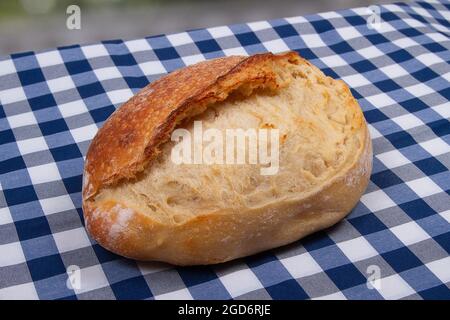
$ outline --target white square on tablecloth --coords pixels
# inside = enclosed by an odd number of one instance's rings
[[[343,293],[339,291],[328,295],[312,298],[312,300],[347,300],[347,299]]]
[[[26,283],[0,289],[0,300],[6,299],[11,300],[38,300],[39,298],[35,287],[33,283],[31,281],[30,283]]]
[[[450,152],[450,145],[445,142],[440,138],[437,138],[439,137],[426,141],[420,143],[420,146],[423,148],[434,157]]]
[[[412,47],[417,45],[417,42],[416,42],[410,38],[405,38],[407,37],[403,38],[402,38],[394,40],[391,42],[400,48],[407,48]]]
[[[448,102],[435,106],[433,106],[432,109],[445,119],[450,118],[450,111],[449,102]]]
[[[244,268],[244,269],[227,274],[220,277],[220,280],[229,293],[230,293],[231,297],[237,297],[246,293],[259,289],[264,288],[260,281],[252,271],[248,268]]]
[[[437,185],[428,177],[423,177],[418,179],[406,182],[406,183],[419,197],[424,198],[428,196],[442,192],[442,189]]]
[[[447,210],[438,214],[441,215],[449,224],[450,222],[450,210]]]
[[[283,265],[293,277],[297,279],[315,274],[323,271],[317,262],[312,257],[308,251],[304,253],[283,259],[279,261],[283,264]]]
[[[73,137],[75,142],[79,143],[80,142],[87,141],[93,139],[98,130],[98,128],[96,124],[93,124],[85,126],[79,128],[71,129],[70,132]]]
[[[149,75],[162,74],[167,73],[167,71],[160,61],[147,61],[149,62],[140,63],[139,65],[141,69],[145,75]]]
[[[373,105],[378,108],[381,108],[392,105],[396,104],[398,103],[394,100],[388,95],[384,93],[374,95],[370,96],[363,97]]]
[[[297,16],[295,17],[291,17],[285,18],[286,21],[291,24],[298,24],[303,23],[308,21],[307,19],[301,16]]]
[[[390,231],[394,233],[394,235],[406,245],[408,246],[410,245],[431,238],[415,221],[412,221],[390,228]]]
[[[393,275],[380,279],[380,288],[376,289],[385,299],[390,300],[394,300],[402,298],[416,293],[405,280],[404,280],[397,274],[393,274]]]
[[[47,150],[49,149],[44,137],[40,136],[37,137],[24,140],[20,140],[16,141],[21,155],[23,155],[31,153],[40,151]]]
[[[303,40],[305,42],[306,46],[310,48],[314,48],[325,47],[326,45],[318,34],[300,34],[300,36]]]
[[[76,87],[71,77],[72,76],[66,76],[62,77],[50,80],[47,80],[47,84],[49,88],[52,93],[55,93],[75,88]]]
[[[288,51],[290,50],[288,46],[286,44],[282,39],[274,39],[276,40],[266,41],[268,42],[263,42],[263,44],[268,51],[274,53],[279,53],[283,52]]]
[[[368,193],[364,194],[361,198],[361,202],[370,210],[373,212],[379,211],[390,207],[396,206],[395,202],[382,190],[378,190]]]
[[[417,97],[422,97],[424,96],[435,92],[434,90],[425,84],[421,83],[418,83],[418,84],[407,87],[404,89],[406,90],[414,96]]]
[[[87,59],[104,56],[108,56],[109,54],[107,50],[103,44],[96,44],[94,45],[82,46],[81,49]]]
[[[58,107],[60,111],[62,116],[66,118],[72,116],[81,114],[89,112],[83,100],[78,100],[76,101],[70,102],[63,104],[59,104]]]
[[[26,95],[22,87],[18,87],[14,88],[5,90],[0,90],[0,103],[4,105],[26,100]]]
[[[182,32],[182,33],[167,35],[167,37],[172,46],[179,46],[191,43],[193,42],[193,40],[190,35],[186,32]]]
[[[205,58],[202,54],[198,54],[196,55],[186,56],[182,57],[182,59],[186,66],[188,66],[205,60]]]
[[[73,229],[52,234],[59,252],[61,253],[78,249],[90,246],[91,244],[89,240],[84,227]]]
[[[223,51],[225,56],[231,56],[236,55],[247,56],[249,55],[245,49],[241,47],[235,47],[237,48],[233,48],[225,49]]]
[[[0,247],[0,268],[3,267],[14,265],[22,263],[26,261],[20,242],[14,242],[12,243],[1,244]]]
[[[450,257],[445,257],[445,258],[427,263],[426,266],[432,271],[434,275],[438,278],[444,283],[446,283],[450,281]]]
[[[337,243],[337,245],[347,257],[351,262],[354,262],[366,259],[378,255],[378,253],[370,244],[364,237],[359,237],[352,239]]]
[[[57,166],[56,163],[52,162],[50,163],[49,163],[32,167],[28,167],[27,169],[33,184],[37,184],[61,180],[61,177]]]
[[[80,276],[81,289],[74,289],[75,293],[78,294],[86,292],[105,287],[109,285],[109,283],[103,270],[101,265],[96,265],[85,268],[80,269]]]
[[[329,67],[331,68],[336,67],[348,65],[348,63],[338,55],[331,55],[333,56],[321,57],[320,60],[321,60]]]
[[[0,208],[0,225],[3,225],[8,224],[13,222],[13,220],[10,211],[8,207],[2,207],[4,208]],[[0,186],[0,191],[1,189],[1,184]]]
[[[93,70],[95,74],[99,81],[107,80],[112,79],[120,78],[123,76],[122,75],[118,69],[117,67],[104,67],[106,68],[95,69]]]
[[[361,37],[361,33],[354,27],[352,26],[346,26],[348,27],[337,28],[336,30],[339,34],[344,40],[348,40],[356,38]]]
[[[408,113],[394,118],[392,120],[399,125],[402,129],[406,130],[423,125],[424,123],[417,117],[413,114],[412,113]]]
[[[229,36],[235,35],[234,34],[228,26],[218,26],[220,27],[216,27],[208,28],[207,30],[211,35],[214,38],[219,38]]]
[[[39,201],[43,210],[45,215],[48,215],[65,211],[75,209],[73,202],[69,195],[63,195],[61,196],[43,199],[40,199]]]
[[[386,55],[385,53],[384,53],[376,47],[374,46],[370,46],[368,47],[356,50],[356,52],[365,58],[369,60],[373,58],[380,57]]]
[[[7,117],[9,124],[12,129],[25,126],[38,124],[37,123],[37,121],[33,112],[29,111],[31,112],[27,112],[21,113],[16,115],[8,116]]]
[[[35,56],[40,66],[41,67],[45,67],[49,66],[60,65],[64,63],[64,62],[59,51],[57,50],[52,50],[54,51],[50,51],[41,53],[37,53]]]
[[[270,22],[264,21],[256,21],[258,22],[253,22],[247,23],[251,30],[255,32],[258,31],[267,29],[271,29],[273,27],[268,23]]]
[[[394,64],[386,66],[380,68],[379,70],[383,72],[385,74],[390,78],[395,79],[393,78],[398,78],[402,76],[409,75],[409,72],[404,69],[404,68],[397,64]]]
[[[394,150],[386,152],[376,155],[376,156],[386,167],[390,169],[401,166],[411,163],[401,152],[396,149],[394,149]]]
[[[136,39],[138,40],[134,40],[126,41],[125,44],[130,52],[132,53],[136,52],[152,50],[150,45],[146,39]]]
[[[178,290],[177,290],[155,296],[155,300],[193,300],[192,296],[187,288],[183,288]]]
[[[371,139],[373,139],[377,138],[382,137],[382,135],[372,124],[368,124],[368,128]]]
[[[12,74],[17,72],[14,64],[12,60],[8,59],[9,60],[0,61],[0,76],[3,76],[8,74]]]
[[[356,88],[367,85],[371,85],[372,83],[365,78],[365,77],[360,74],[352,74],[354,75],[350,75],[343,77],[342,76],[342,80],[348,84],[351,88]]]
[[[117,105],[117,104],[121,104],[125,102],[130,99],[133,95],[133,92],[129,89],[118,89],[120,90],[115,90],[107,92],[107,96],[108,96],[112,104]]]

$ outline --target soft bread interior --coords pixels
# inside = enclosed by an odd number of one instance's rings
[[[284,83],[276,92],[256,91],[245,94],[232,94],[224,101],[209,106],[205,112],[180,125],[193,133],[193,121],[202,120],[203,130],[214,128],[221,130],[225,134],[225,130],[230,128],[255,129],[271,127],[279,129],[279,169],[276,175],[261,175],[260,164],[222,165],[175,164],[171,159],[171,150],[176,142],[168,142],[163,145],[159,157],[136,179],[122,182],[118,185],[102,189],[94,201],[102,202],[112,199],[146,214],[163,223],[176,224],[182,223],[194,216],[216,212],[245,212],[246,209],[266,206],[280,201],[305,197],[334,176],[338,174],[354,163],[362,146],[363,117],[359,107],[344,83],[324,76],[319,70],[306,64],[295,65],[290,64],[276,70],[277,75]]]

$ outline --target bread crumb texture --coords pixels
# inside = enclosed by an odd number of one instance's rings
[[[83,186],[83,209],[86,226],[91,236],[104,247],[118,254],[140,260],[158,260],[180,265],[190,265],[219,263],[290,243],[316,231],[329,227],[343,218],[356,204],[368,183],[372,162],[372,152],[370,139],[362,111],[345,83],[326,76],[318,69],[294,52],[279,55],[264,54],[247,57],[234,57],[212,60],[173,72],[148,86],[116,111],[99,131],[91,144],[86,159]],[[261,175],[261,164],[175,164],[170,157],[175,143],[169,138],[175,128],[186,128],[193,137],[194,121],[202,121],[203,131],[211,128],[220,130],[225,137],[227,129],[257,129],[270,128],[279,130],[279,171],[273,175]]]
[[[298,198],[312,191],[334,175],[351,162],[360,146],[359,136],[354,134],[362,126],[361,111],[344,83],[324,76],[319,70],[308,64],[299,64],[277,69],[278,77],[283,80],[283,84],[276,92],[256,90],[249,95],[233,94],[224,101],[210,105],[206,111],[180,126],[189,130],[193,136],[193,121],[201,121],[204,129],[213,128],[221,130],[225,137],[225,129],[276,128],[280,131],[280,165],[278,173],[274,175],[260,175],[260,164],[203,165],[193,164],[175,164],[171,159],[171,151],[175,142],[165,143],[159,156],[137,179],[104,190],[97,196],[96,201],[104,202],[112,199],[143,212],[164,223],[182,223],[193,216],[224,211],[241,211],[264,206],[291,198]],[[352,183],[352,178],[348,177],[347,183]]]

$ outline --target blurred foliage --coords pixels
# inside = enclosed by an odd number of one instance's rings
[[[149,5],[161,5],[173,3],[188,2],[195,2],[208,1],[206,0],[0,0],[0,18],[28,17],[34,14],[40,14],[32,9],[40,6],[44,8],[48,8],[50,10],[43,10],[45,14],[51,13],[64,12],[69,5],[78,5],[80,8],[88,10],[93,9],[105,9],[109,8],[116,9]]]

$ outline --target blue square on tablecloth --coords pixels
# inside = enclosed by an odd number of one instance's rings
[[[450,134],[450,121],[446,119],[443,119],[429,123],[428,125],[433,131],[437,136],[442,137],[446,135]],[[447,90],[448,96],[449,99],[450,97],[450,90]]]
[[[104,121],[115,111],[115,107],[112,105],[111,105],[104,107],[95,109],[90,111],[90,113],[93,119],[96,123],[100,123]]]
[[[174,48],[170,47],[165,47],[167,48],[154,49],[154,51],[157,56],[160,60],[164,60],[179,59],[180,57],[176,50]]]
[[[316,21],[312,21],[310,22],[311,24],[317,32],[318,33],[323,33],[334,29],[333,25],[328,21],[326,20],[318,20]]]
[[[394,185],[401,184],[404,182],[392,171],[390,170],[384,170],[384,171],[376,173],[371,175],[371,181],[375,183],[379,188],[383,189]]]
[[[81,192],[82,182],[82,175],[78,175],[71,177],[63,178],[63,181],[66,189],[69,194],[74,193]]]
[[[450,232],[448,232],[434,237],[434,240],[440,244],[442,248],[444,248],[450,255]]]
[[[400,102],[400,105],[406,109],[407,111],[411,113],[430,108],[420,99],[418,98],[413,98],[411,99],[410,99]]]
[[[403,203],[399,205],[401,209],[413,219],[416,220],[420,219],[436,214],[436,212],[422,199],[418,199]]]
[[[11,189],[7,189],[3,190],[8,206],[13,206],[19,204],[21,204],[38,200],[38,199],[33,186],[29,184],[29,186],[20,187]]]
[[[279,36],[283,38],[287,38],[293,36],[298,36],[298,32],[295,29],[295,28],[288,24],[284,25],[275,26],[274,29],[278,34]]]
[[[9,172],[20,170],[26,168],[26,165],[24,161],[22,156],[16,156],[18,157],[11,158],[0,162],[1,166],[0,167],[0,174],[5,174]]]
[[[41,69],[37,68],[33,69],[21,71],[18,72],[19,79],[23,86],[25,86],[40,82],[45,82],[45,79]]]
[[[62,274],[66,274],[66,269],[61,258],[60,254],[54,254],[56,255],[51,255],[27,261],[28,267],[33,281],[37,281],[48,278],[58,275]]]
[[[33,111],[34,110],[38,110],[52,107],[56,106],[56,102],[53,95],[51,94],[45,94],[34,98],[28,99],[28,101]]]
[[[363,235],[365,235],[377,232],[383,230],[387,229],[387,227],[373,214],[371,213],[366,215],[349,219],[349,222]]]
[[[116,66],[129,66],[136,65],[137,63],[134,57],[130,54],[122,54],[120,55],[112,55],[110,56]]]
[[[330,246],[335,244],[331,238],[324,232],[320,231],[318,232],[310,235],[302,239],[302,245],[309,251],[320,249],[325,247]]]
[[[367,280],[356,267],[352,264],[345,265],[330,269],[325,271],[326,273],[334,283],[340,290],[344,290],[361,284],[366,283]]]
[[[292,300],[302,300],[310,298],[296,280],[291,279],[265,288],[273,299]]]
[[[423,171],[427,176],[430,176],[439,173],[444,172],[448,170],[440,161],[435,158],[429,158],[421,160],[420,160],[414,163],[417,167]]]
[[[51,231],[47,220],[45,216],[42,216],[27,220],[17,221],[16,220],[15,225],[19,239],[23,241],[43,236],[51,235]]]
[[[69,129],[64,119],[58,119],[56,120],[55,120],[39,123],[39,126],[41,130],[43,135],[50,135],[61,132],[67,132]]]
[[[208,39],[210,40],[204,40],[196,42],[195,42],[197,46],[202,53],[206,53],[213,52],[221,51],[221,49],[216,40],[212,39]]]
[[[86,98],[105,93],[105,91],[103,87],[100,82],[95,82],[93,83],[77,87],[79,93],[82,98]]]
[[[235,36],[241,44],[241,45],[246,46],[252,45],[261,43],[261,42],[257,37],[254,32],[249,31],[251,32],[239,33],[235,35]]]
[[[68,71],[71,75],[85,72],[92,71],[92,69],[88,61],[86,60],[77,60],[79,61],[74,61],[66,62],[65,64]]]
[[[178,268],[177,270],[182,278],[186,285],[186,286],[190,287],[206,282],[211,281],[217,278],[216,274],[210,267],[206,266],[200,266],[196,267],[188,267]]]
[[[423,264],[411,251],[411,250],[406,247],[403,247],[398,249],[388,252],[381,254],[383,258],[387,261],[394,270],[399,273],[403,271],[417,267]]]
[[[115,283],[111,284],[111,288],[113,291],[117,299],[124,300],[146,299],[152,297],[153,295],[148,286],[144,277],[139,276],[132,278],[128,279]]]
[[[65,160],[78,158],[82,156],[80,151],[77,145],[75,144],[70,144],[68,145],[54,148],[50,149],[51,152],[56,162],[57,161],[61,161]]]
[[[447,285],[443,284],[432,288],[419,292],[419,295],[428,300],[450,300],[450,289]]]

